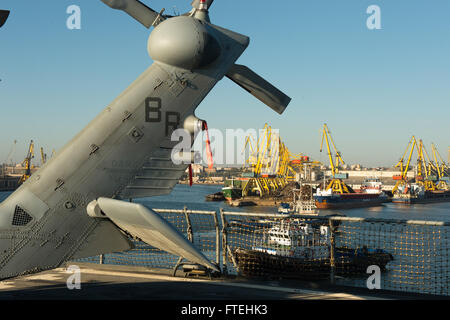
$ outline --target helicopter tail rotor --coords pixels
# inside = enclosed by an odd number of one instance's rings
[[[199,42],[195,34],[199,34],[198,29],[193,36],[191,33],[183,35],[181,40],[177,35],[172,36],[172,29],[178,29],[186,31],[182,26],[175,22],[173,24],[164,28],[149,38],[149,53],[153,60],[158,60],[173,65],[191,70],[211,63],[220,53],[220,46],[210,37],[207,39],[212,39],[208,45],[196,47]],[[249,68],[242,65],[234,64],[228,71],[226,76],[245,90],[278,113],[282,114],[292,99],[286,95]],[[167,15],[162,15],[164,8],[159,14],[138,0],[100,0],[113,9],[122,10],[148,28],[158,25],[161,21],[172,17]],[[199,20],[209,22],[208,10],[212,4],[214,0],[193,0],[191,3],[192,7],[191,11],[181,16],[191,16]],[[195,54],[182,58],[178,57],[180,52],[192,52]],[[166,47],[168,43],[182,44],[176,51],[173,47]],[[185,43],[189,43],[193,44],[191,50],[187,50]],[[185,41],[188,37],[193,37],[191,41]],[[208,52],[204,53],[206,47],[209,48]],[[175,40],[167,41],[168,37]],[[206,34],[206,32],[201,32],[201,34]]]
[[[160,19],[164,19],[166,17],[161,15],[164,9],[159,13],[148,7],[139,0],[100,0],[105,4],[114,9],[123,11],[132,17],[143,25],[147,28],[159,23]]]

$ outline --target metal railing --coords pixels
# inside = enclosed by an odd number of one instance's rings
[[[219,211],[203,211],[185,210],[153,209],[172,224],[212,261],[218,265],[223,275],[238,275],[246,277],[267,278],[292,278],[322,281],[351,286],[367,287],[371,273],[366,272],[370,266],[376,266],[379,270],[378,279],[370,278],[378,282],[380,288],[388,290],[448,296],[450,276],[449,253],[450,249],[449,238],[450,222],[363,218],[332,216],[325,217]],[[82,260],[96,263],[145,266],[151,268],[173,269],[174,274],[182,262],[180,258],[152,247],[136,239],[131,239],[136,247],[128,252],[109,254]]]

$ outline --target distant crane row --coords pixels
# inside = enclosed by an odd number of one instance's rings
[[[19,180],[19,185],[25,182],[32,174],[32,169],[36,167],[31,163],[34,158],[34,142],[35,141],[31,140],[28,149],[27,154],[23,161],[22,161],[20,165],[24,170],[23,174]],[[14,140],[13,145],[4,163],[5,165],[14,166],[16,165],[13,159],[16,151],[17,140]],[[41,166],[45,164],[47,160],[47,155],[44,151],[43,147],[40,148],[41,156]],[[55,152],[54,148],[51,157]]]
[[[432,159],[428,154],[422,140],[421,139],[417,140],[413,135],[403,155],[395,167],[400,167],[400,175],[394,175],[393,179],[397,181],[392,191],[394,193],[398,192],[399,189],[404,190],[403,192],[407,192],[408,188],[408,182],[407,175],[410,168],[413,154],[415,149],[417,152],[417,161],[415,179],[417,184],[423,186],[426,191],[449,190],[449,177],[450,175],[449,164],[445,162],[439,153],[434,143],[431,143]],[[408,155],[405,164],[405,157],[407,153]]]

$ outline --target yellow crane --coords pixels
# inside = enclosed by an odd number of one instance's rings
[[[44,165],[46,161],[47,157],[47,156],[44,152],[43,147],[40,148],[41,158],[41,165]]]
[[[339,164],[345,164],[342,158],[340,153],[337,149],[327,125],[328,124],[324,124],[322,132],[322,139],[321,143],[320,152],[322,152],[324,140],[326,143],[326,145],[332,174],[331,179],[326,188],[326,190],[332,189],[333,192],[340,193],[351,193],[349,187],[341,180],[348,176],[339,174]],[[330,141],[332,145],[335,153],[335,159],[334,161],[330,146]]]
[[[26,158],[24,160],[21,165],[25,168],[25,172],[22,176],[19,181],[19,184],[21,184],[25,182],[31,175],[31,168],[32,170],[31,162],[34,157],[34,144],[33,140],[31,140]]]
[[[407,181],[407,175],[411,161],[414,149],[416,146],[417,142],[415,136],[412,136],[412,137],[402,157],[396,165],[395,167],[400,167],[400,175],[394,175],[392,179],[397,180],[397,181],[391,193],[395,193],[401,185],[406,185]],[[404,164],[404,158],[407,153],[409,149],[409,155],[407,161],[405,166]]]
[[[426,191],[432,191],[436,190],[436,186],[431,176],[432,172],[432,165],[430,161],[424,145],[421,139],[418,144],[416,144],[418,154],[417,167],[416,183],[423,185]]]
[[[437,184],[436,186],[438,190],[449,190],[449,187],[447,183],[448,177],[444,177],[444,173],[446,168],[445,163],[442,159],[435,145],[433,143],[431,144],[432,148],[433,156],[436,164],[437,174],[438,174],[437,178]],[[441,164],[439,164],[438,159],[438,157],[441,162]]]
[[[292,173],[292,169],[289,164],[290,160],[290,155],[289,151],[280,138],[278,133],[273,131],[271,127],[266,123],[263,128],[257,141],[251,135],[247,136],[244,148],[244,152],[248,145],[249,148],[249,155],[246,161],[252,172],[247,182],[242,185],[242,195],[246,196],[252,191],[257,191],[260,197],[266,196],[270,195],[283,188],[287,183],[287,176]]]

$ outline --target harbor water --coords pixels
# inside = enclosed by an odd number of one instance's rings
[[[190,210],[194,210],[217,211],[222,208],[227,211],[273,213],[277,213],[277,207],[252,206],[242,207],[231,207],[226,202],[204,201],[207,195],[221,191],[222,185],[195,185],[191,186],[183,184],[177,184],[171,194],[162,196],[157,196],[149,198],[135,199],[134,202],[140,203],[150,208],[171,209],[182,209],[185,207]],[[385,203],[379,206],[366,208],[359,208],[343,210],[320,210],[318,215],[341,214],[350,217],[377,218],[386,219],[422,220],[443,221],[450,222],[450,202],[444,202],[440,203],[404,205],[389,203]],[[0,192],[0,202],[7,198],[13,192]]]
[[[205,196],[220,191],[223,186],[217,185],[195,185],[191,186],[179,184],[175,186],[172,193],[168,195],[134,200],[148,207],[153,208],[181,209],[185,206],[191,210],[205,210],[216,211],[222,208],[227,211],[261,212],[264,213],[277,213],[277,207],[250,206],[246,207],[231,207],[225,202],[215,202],[205,201]],[[389,203],[385,203],[379,206],[366,208],[359,208],[343,210],[319,210],[319,216],[338,213],[350,217],[376,218],[387,219],[426,220],[450,222],[450,202],[441,202],[443,203],[404,205]]]

